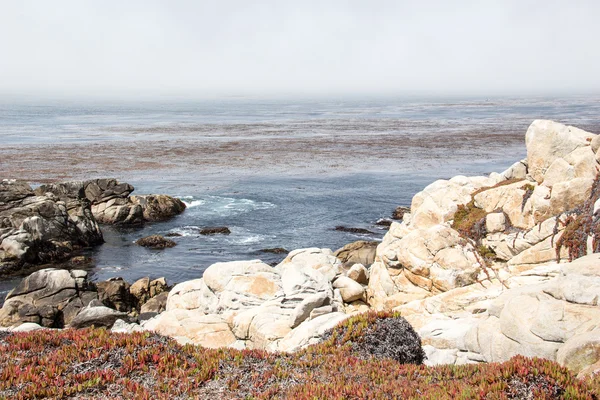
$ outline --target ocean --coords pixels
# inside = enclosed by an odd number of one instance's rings
[[[533,119],[552,119],[600,134],[600,96],[559,98],[431,99],[394,99],[268,100],[233,98],[223,100],[114,102],[70,101],[0,101],[0,178],[27,179],[33,186],[52,181],[114,177],[136,186],[135,194],[166,193],[180,198],[189,206],[183,214],[164,223],[152,223],[140,228],[103,227],[106,244],[84,252],[94,260],[89,272],[94,281],[120,276],[131,282],[142,277],[166,277],[170,284],[201,277],[204,270],[214,262],[255,259],[275,264],[285,256],[261,251],[276,246],[290,250],[307,247],[336,248],[357,240],[381,240],[386,228],[375,224],[379,219],[389,217],[396,206],[410,204],[412,196],[433,181],[459,175],[478,175],[500,172],[526,156],[525,133]],[[145,249],[134,244],[135,240],[146,235],[178,233],[176,247],[159,251]],[[198,227],[228,226],[231,235],[201,236]],[[18,283],[19,277],[0,280],[0,298]],[[353,234],[333,229],[337,226],[368,229],[369,234]]]

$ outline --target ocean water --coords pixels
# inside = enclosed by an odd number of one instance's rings
[[[103,227],[106,243],[84,253],[92,257],[91,277],[98,281],[119,275],[131,282],[144,276],[165,276],[170,283],[199,278],[208,266],[219,261],[259,259],[272,264],[284,256],[260,251],[267,248],[282,247],[288,250],[309,247],[337,248],[356,240],[381,240],[386,229],[375,224],[378,219],[388,217],[397,205],[410,205],[411,197],[432,181],[460,174],[471,175],[498,173],[526,156],[524,136],[530,121],[539,118],[553,119],[600,134],[600,97],[574,97],[559,99],[496,99],[430,100],[375,99],[365,100],[273,101],[242,99],[194,102],[95,103],[91,102],[0,102],[0,178],[23,178],[35,185],[43,182],[112,176],[135,185],[137,193],[165,193],[179,197],[189,206],[185,212],[172,220],[130,229]],[[176,247],[159,251],[145,249],[133,244],[139,237],[155,234],[179,233]],[[198,228],[223,225],[231,229],[231,235],[201,236]],[[338,225],[368,229],[372,233],[359,235],[333,230]],[[0,298],[17,283],[19,277],[0,281]]]

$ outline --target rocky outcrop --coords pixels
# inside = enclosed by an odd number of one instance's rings
[[[427,299],[406,304],[396,308],[419,332],[429,356],[429,363],[451,363],[496,362],[505,361],[518,354],[554,360],[578,373],[586,370],[600,361],[598,342],[600,335],[600,254],[592,254],[565,264],[552,263],[512,277],[511,289],[507,289],[499,280],[492,280],[482,285],[478,284],[456,289]]]
[[[186,207],[184,203],[180,200],[167,195],[138,195],[134,196],[130,196],[130,199],[133,204],[140,205],[143,210],[143,219],[147,221],[164,221],[182,213]]]
[[[89,201],[93,215],[100,224],[137,224],[147,221],[163,221],[182,213],[185,209],[185,204],[180,200],[167,195],[149,195],[129,196],[134,190],[133,186],[127,183],[122,183],[112,178],[81,181],[75,181],[41,186],[35,192],[51,192],[67,202],[71,199],[83,196]]]
[[[369,305],[378,308],[390,308],[497,276],[508,277],[568,255],[567,248],[558,248],[571,210],[575,210],[589,200],[600,168],[592,145],[597,135],[550,121],[534,121],[526,133],[527,159],[516,163],[502,173],[493,173],[488,177],[455,177],[449,180],[438,180],[413,197],[410,213],[405,214],[402,223],[393,223],[376,252],[375,261],[370,270],[368,297]]]
[[[323,332],[331,328],[346,317],[344,301],[352,301],[361,297],[365,290],[362,285],[344,276],[341,263],[329,249],[310,248],[293,251],[282,263],[273,267],[256,260],[212,264],[204,273],[202,279],[177,284],[169,294],[165,312],[144,323],[144,327],[176,338],[182,342],[191,342],[211,347],[257,348],[261,349],[291,351],[318,341]]]
[[[0,312],[0,326],[13,326],[28,322],[33,322],[45,327],[62,327],[69,324],[81,309],[97,298],[95,287],[87,281],[87,272],[79,270],[69,271],[49,268],[35,272],[22,280],[20,284],[7,295],[6,300]]]
[[[144,278],[131,285],[120,278],[114,278],[107,281],[95,283],[88,281],[87,271],[47,268],[33,273],[22,280],[17,287],[9,293],[3,306],[0,310],[0,327],[15,327],[25,323],[34,323],[43,327],[60,328],[67,326],[75,327],[102,326],[110,327],[117,319],[134,320],[140,312],[155,313],[164,311],[168,287],[164,278],[152,280]]]
[[[15,271],[29,264],[47,263],[68,258],[74,254],[78,249],[102,243],[102,235],[98,226],[91,213],[89,202],[78,194],[66,202],[51,192],[45,192],[39,189],[34,192],[29,185],[23,182],[4,180],[0,182],[0,273]]]

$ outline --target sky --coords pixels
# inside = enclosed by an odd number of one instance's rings
[[[321,0],[272,1],[224,0],[214,1],[156,0],[72,0],[0,0],[0,95],[99,97],[184,97],[388,95],[393,96],[428,95],[527,95],[600,93],[600,0],[447,1]]]

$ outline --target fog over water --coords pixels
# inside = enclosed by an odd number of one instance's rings
[[[270,97],[352,95],[413,95],[440,96],[599,93],[600,53],[596,51],[600,37],[600,2],[593,0],[565,1],[526,0],[486,1],[340,1],[175,1],[138,0],[122,1],[60,0],[56,1],[3,1],[0,5],[0,96],[11,98],[16,96],[132,98],[249,96]]]

